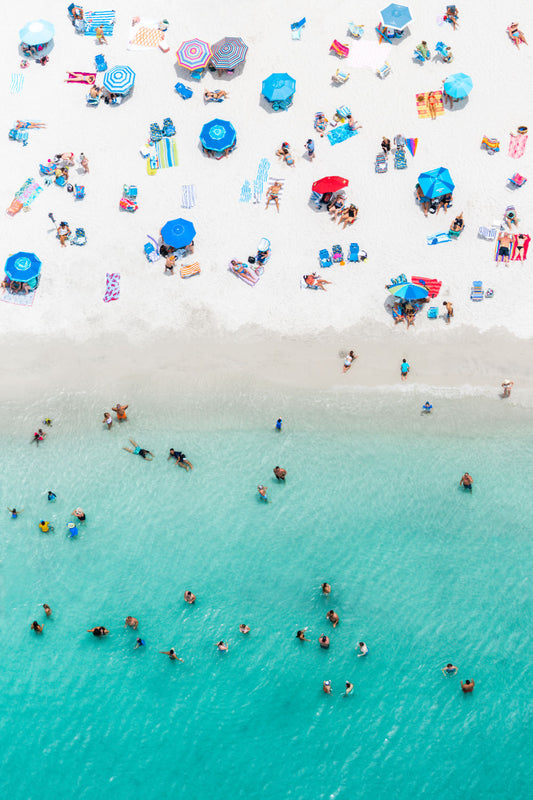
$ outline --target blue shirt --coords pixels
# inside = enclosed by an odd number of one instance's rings
[[[401,364],[401,370],[402,374],[403,374],[407,373],[410,368],[409,364],[406,362]]]

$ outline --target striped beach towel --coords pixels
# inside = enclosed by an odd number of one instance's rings
[[[254,181],[254,203],[259,203],[262,201],[264,185],[268,177],[268,173],[271,165],[268,159],[263,158],[259,163],[256,177]]]
[[[197,274],[200,274],[201,270],[198,262],[194,262],[193,264],[188,265],[184,265],[180,267],[180,274],[182,278],[187,278]]]
[[[281,188],[279,190],[277,194],[278,200],[282,199],[283,192],[285,180],[284,178],[275,178],[271,177],[268,181],[267,193],[268,195],[268,190],[272,187],[275,182],[281,184]],[[270,204],[275,207],[275,202],[272,200]]]
[[[188,185],[182,185],[182,208],[190,209],[194,207],[196,203],[195,189],[195,185],[192,184]]]
[[[24,207],[28,207],[43,190],[43,189],[33,178],[28,178],[20,189],[15,194],[15,198],[22,202]]]
[[[120,295],[120,273],[106,273],[106,290],[103,299],[104,302],[109,302],[114,300],[118,300]]]
[[[10,94],[16,94],[22,91],[24,81],[24,74],[20,72],[15,73],[11,73],[10,88]]]
[[[430,117],[429,109],[427,104],[427,100],[429,93],[420,93],[416,95],[416,100],[418,117],[422,119],[429,119]],[[444,115],[444,111],[442,91],[438,90],[433,93],[437,102],[435,107],[436,111],[436,116]]]
[[[113,35],[115,20],[115,10],[106,10],[104,11],[93,11],[85,12],[84,15],[85,26],[84,33],[85,36],[95,36],[95,31],[98,26],[102,27],[103,29],[104,36],[108,37]]]
[[[169,137],[164,137],[155,145],[157,153],[157,157],[159,165],[159,169],[173,167],[178,165],[178,157],[176,140],[174,136]]]
[[[251,186],[249,181],[245,179],[245,181],[241,188],[240,196],[239,201],[242,202],[248,202],[251,200],[252,194]]]

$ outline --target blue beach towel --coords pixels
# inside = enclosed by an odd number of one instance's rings
[[[10,94],[17,94],[22,90],[24,82],[24,77],[25,77],[23,73],[18,72],[16,73],[11,73],[10,88]]]
[[[428,245],[434,245],[451,241],[451,238],[448,232],[443,232],[432,235],[429,235],[426,237]]]
[[[239,201],[242,202],[249,202],[252,196],[252,192],[250,183],[247,179],[242,186],[241,189]]]
[[[95,36],[95,31],[97,27],[102,26],[104,37],[113,36],[115,17],[115,10],[107,10],[105,11],[94,11],[85,12],[84,15],[85,26],[84,33],[85,36]]]
[[[268,177],[269,170],[271,165],[268,159],[263,158],[259,163],[256,177],[254,183],[254,202],[257,203],[261,202],[262,198],[264,185]]]
[[[332,146],[354,136],[359,132],[356,130],[352,130],[348,124],[343,124],[345,125],[338,126],[326,134]]]
[[[189,209],[194,207],[196,203],[195,188],[196,187],[192,184],[188,185],[182,185],[182,208],[186,208]]]

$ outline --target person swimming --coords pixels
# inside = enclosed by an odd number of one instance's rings
[[[216,644],[218,650],[222,652],[225,652],[229,650],[227,643],[226,643],[222,640]]]
[[[174,648],[170,648],[170,650],[168,651],[159,651],[160,654],[163,654],[168,655],[170,660],[175,660],[179,661],[183,663],[185,661],[184,660],[178,657]]]
[[[443,674],[448,675],[453,675],[457,674],[458,670],[457,666],[456,666],[451,663],[449,663],[441,670]]]
[[[243,634],[248,634],[250,631],[250,627],[247,625],[243,623],[242,622],[239,626],[239,631]]]
[[[189,590],[184,591],[184,600],[189,604],[194,604],[196,599],[196,595]]]
[[[146,644],[145,639],[144,641],[141,637],[137,637],[136,642],[134,649],[138,649],[140,647],[144,647]]]
[[[345,681],[345,691],[343,695],[344,696],[346,696],[351,693],[354,687],[353,683],[349,681]]]
[[[268,502],[267,493],[267,487],[262,485],[258,485],[257,489],[260,496],[267,502]]]
[[[188,460],[183,452],[175,450],[174,448],[170,448],[169,455],[167,459],[174,458],[175,460],[175,464],[186,469],[188,471],[193,469],[192,463]]]
[[[297,631],[296,636],[300,641],[312,641],[306,638],[305,637],[305,633],[307,629],[307,627],[305,628]]]
[[[71,514],[71,516],[74,516],[82,522],[86,522],[86,516],[82,508],[78,506]]]
[[[329,595],[331,592],[331,587],[329,583],[325,582],[321,584],[322,593],[325,595]]]
[[[359,642],[358,644],[360,652],[357,657],[362,657],[367,655],[369,651],[367,645],[363,642]]]
[[[136,630],[139,624],[139,622],[135,617],[131,616],[127,616],[125,620],[125,626],[123,627],[130,627],[135,630]]]
[[[131,443],[134,447],[133,451],[131,448],[123,447],[122,449],[133,454],[139,455],[145,460],[151,461],[154,457],[153,453],[147,450],[140,447],[134,440],[130,439]],[[150,458],[147,457],[150,456]]]
[[[319,638],[319,642],[320,646],[324,649],[328,649],[330,645],[330,642],[329,637],[324,634],[322,634]]]
[[[426,402],[422,407],[422,412],[425,413],[429,413],[431,412],[433,407],[429,402],[430,401],[426,401]]]
[[[323,692],[327,694],[331,694],[332,690],[331,686],[331,682],[330,680],[326,680],[324,681],[323,682]]]
[[[45,603],[43,604],[43,608],[47,617],[49,617],[52,615],[52,611],[49,605]]]
[[[89,632],[91,633],[96,637],[100,637],[105,636],[109,634],[109,630],[107,629],[103,626],[97,626],[92,629],[89,629],[85,632]]]
[[[43,520],[42,519],[39,523],[39,529],[43,532],[50,532],[54,530],[54,526],[50,525],[49,521]]]
[[[78,535],[79,531],[77,527],[73,522],[66,523],[69,530],[69,538],[74,538]]]
[[[56,500],[56,495],[53,491],[49,490],[48,491],[48,495],[47,499],[51,502]]]
[[[38,621],[34,620],[31,624],[30,629],[36,632],[37,633],[42,633],[43,631],[43,625],[39,624]]]

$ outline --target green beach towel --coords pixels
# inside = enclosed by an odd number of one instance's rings
[[[174,136],[169,137],[164,137],[155,145],[157,153],[158,163],[158,168],[160,169],[178,166],[178,156],[176,140]]]

